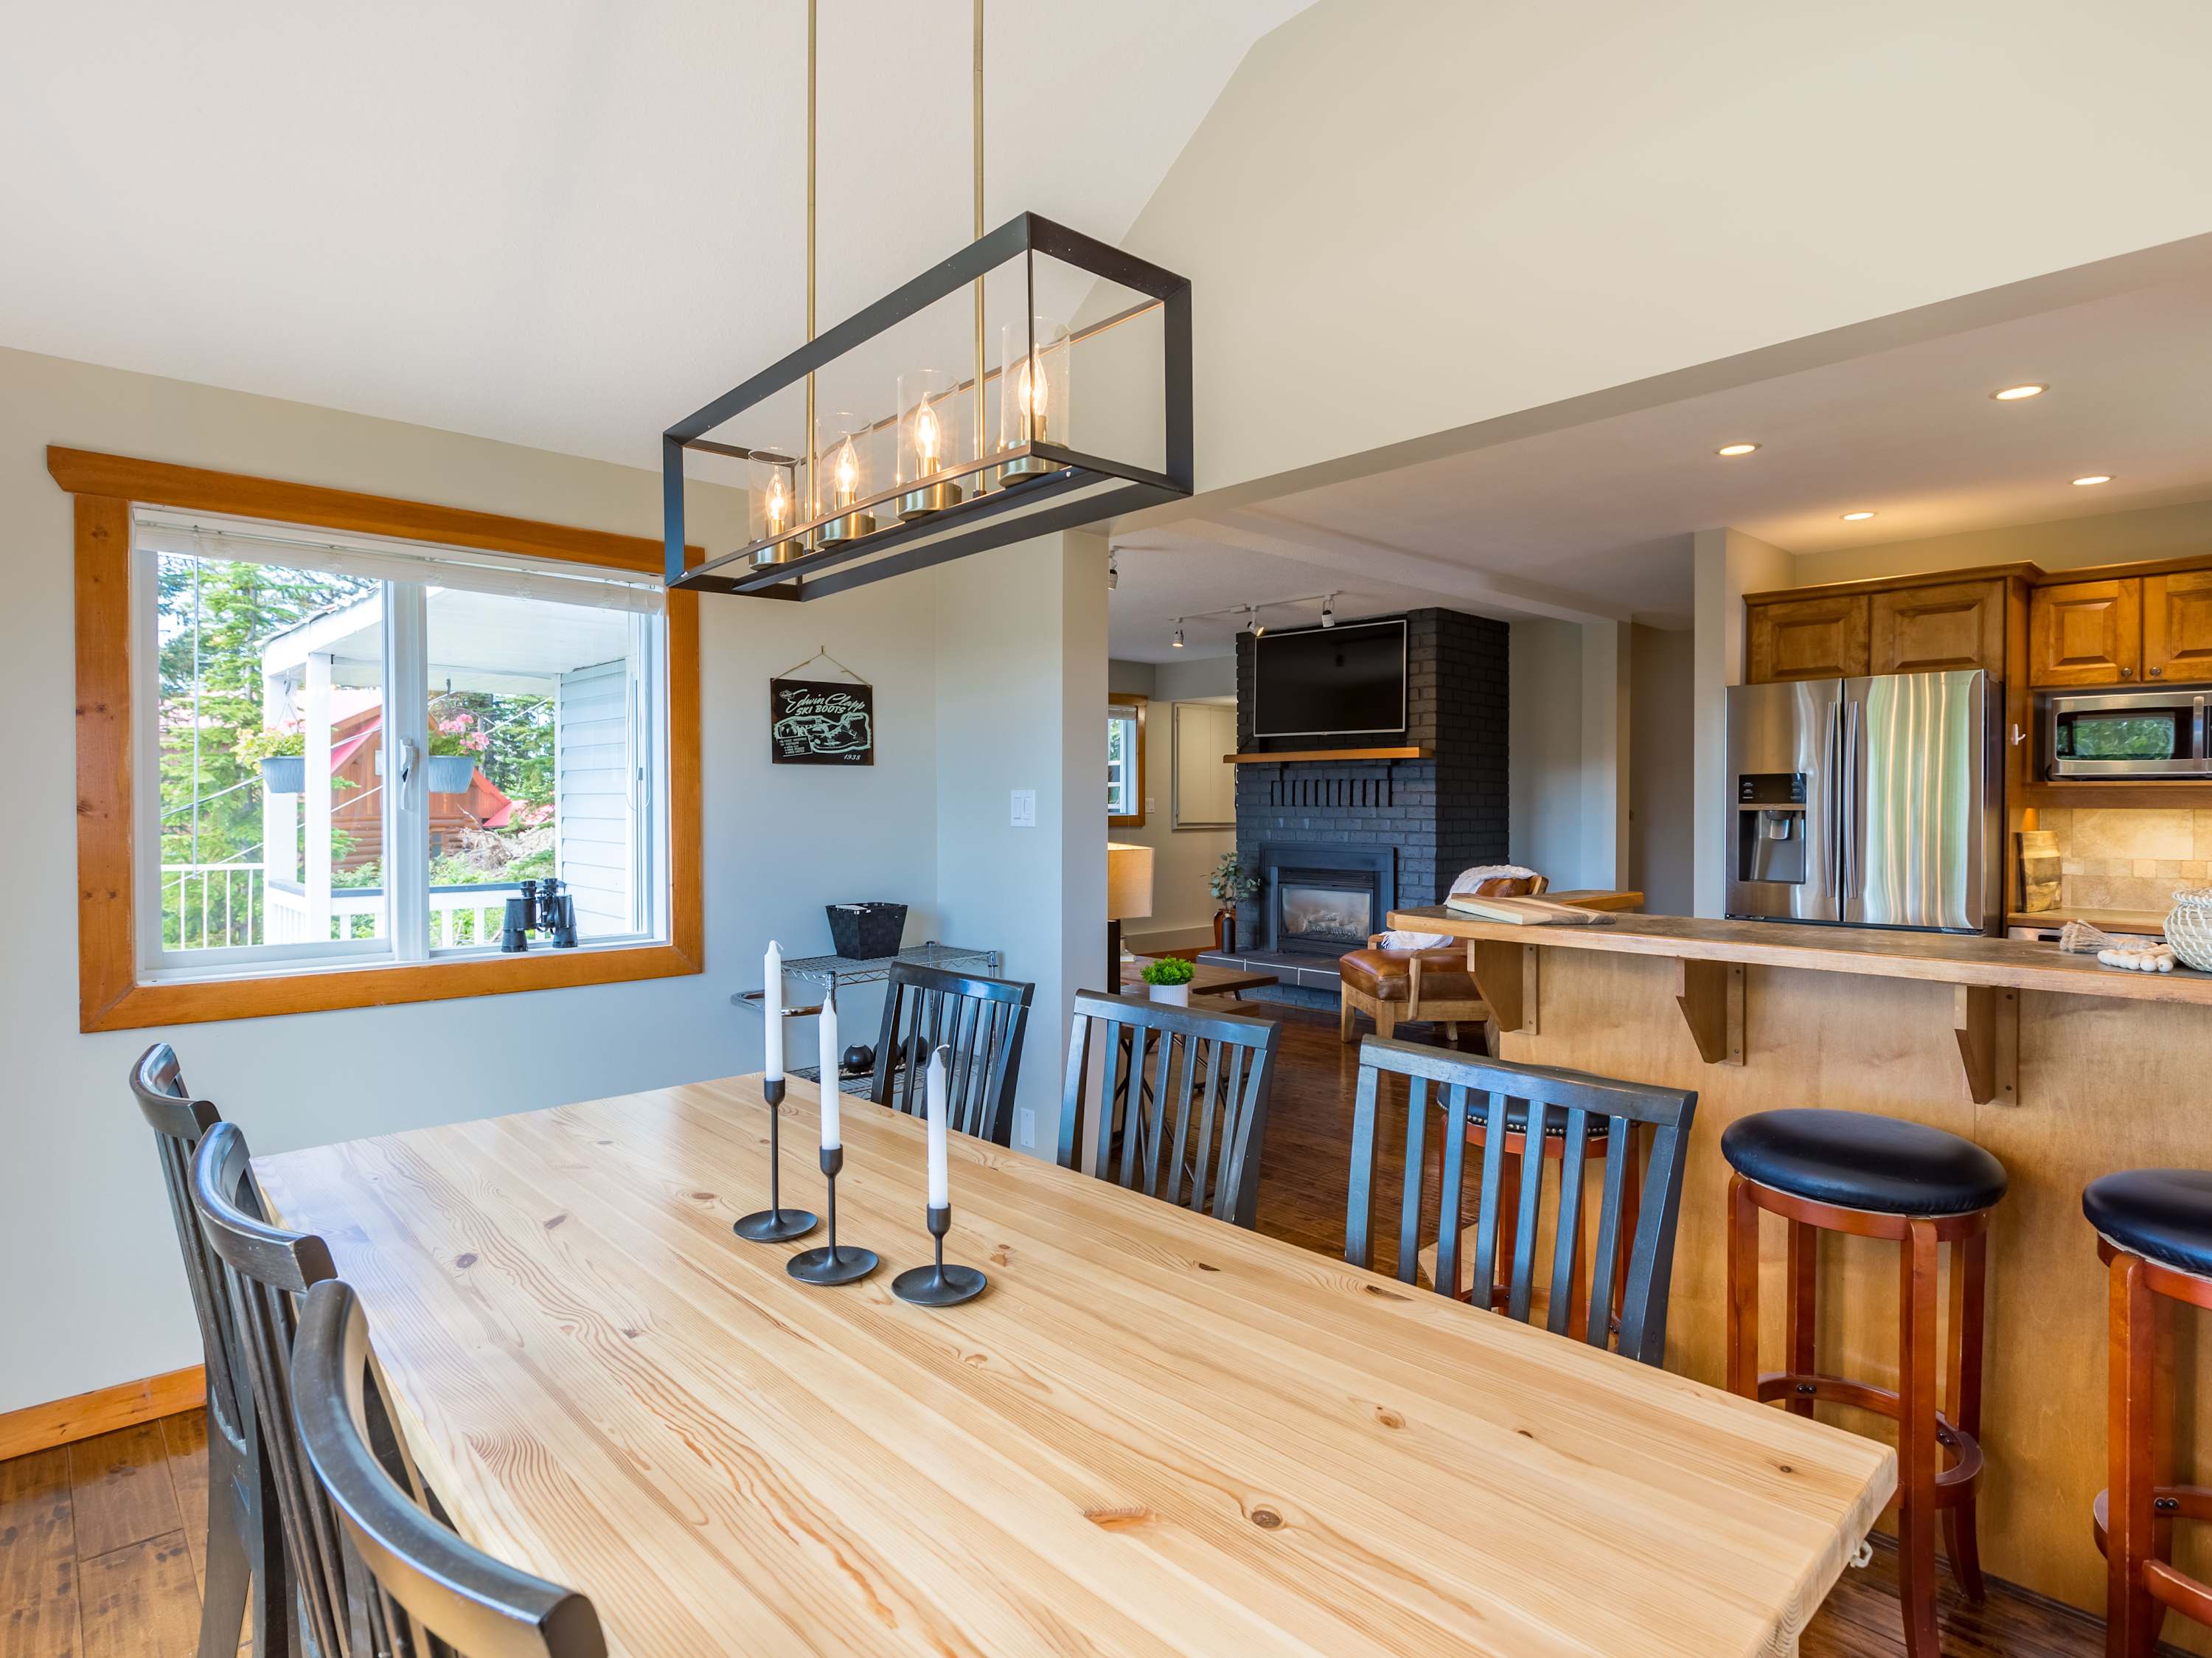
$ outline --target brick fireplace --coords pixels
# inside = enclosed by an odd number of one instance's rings
[[[1237,838],[1239,862],[1261,878],[1261,888],[1239,907],[1236,961],[1276,972],[1294,1000],[1335,1001],[1335,957],[1364,940],[1346,942],[1358,920],[1361,892],[1377,931],[1391,906],[1436,904],[1462,869],[1507,859],[1508,627],[1503,623],[1438,608],[1408,612],[1408,727],[1402,743],[1428,751],[1425,759],[1384,760],[1300,760],[1237,766]],[[1312,739],[1255,740],[1251,731],[1252,640],[1238,640],[1239,750],[1310,750],[1327,745]],[[1286,888],[1303,907],[1304,923],[1285,929],[1282,914]],[[1391,744],[1392,739],[1355,738],[1344,745]]]

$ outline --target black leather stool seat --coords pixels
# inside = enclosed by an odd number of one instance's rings
[[[1731,1124],[1722,1137],[1721,1151],[1732,1167],[1747,1179],[1793,1196],[1841,1207],[1910,1216],[1954,1216],[1990,1207],[2003,1196],[2008,1181],[2002,1164],[1987,1150],[1964,1138],[1930,1127],[1875,1114],[1838,1110],[1800,1108],[1758,1112]]]
[[[1525,1135],[1528,1114],[1527,1101],[1508,1097],[1505,1117],[1505,1131],[1510,1135]],[[1469,1092],[1465,1120],[1468,1127],[1480,1130],[1488,1127],[1488,1095]],[[1545,1138],[1563,1142],[1566,1132],[1565,1112],[1555,1106],[1546,1113]],[[1587,1138],[1592,1142],[1602,1141],[1609,1136],[1611,1118],[1593,1113],[1587,1119]]]
[[[2146,1169],[2112,1173],[2092,1182],[2083,1192],[2082,1208],[2086,1218],[2100,1234],[2127,1251],[2191,1275],[2212,1277],[2212,1172],[2181,1169]]]

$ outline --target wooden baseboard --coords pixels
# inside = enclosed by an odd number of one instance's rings
[[[47,1404],[28,1406],[0,1415],[0,1461],[198,1407],[205,1401],[204,1367],[196,1365],[139,1381],[115,1385]]]

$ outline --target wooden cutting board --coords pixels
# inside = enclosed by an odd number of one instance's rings
[[[2035,912],[2056,909],[2061,902],[2062,868],[2055,831],[2022,830],[2015,833],[2021,879],[2020,911]]]

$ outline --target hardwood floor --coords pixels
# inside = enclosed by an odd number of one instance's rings
[[[0,1463],[0,1658],[191,1658],[197,1648],[204,1561],[207,1465],[204,1417],[195,1411]]]
[[[193,1411],[0,1464],[0,1658],[190,1658],[196,1646],[204,1557],[206,1451],[202,1414]],[[1278,1017],[1285,1027],[1261,1172],[1257,1222],[1261,1232],[1334,1256],[1342,1253],[1356,1048],[1339,1045],[1334,1016],[1254,1002],[1238,1010]],[[1954,1658],[2092,1658],[2104,1649],[2100,1621],[1995,1584],[1984,1606],[1965,1603],[1946,1576],[1939,1606],[1944,1650]],[[1870,1566],[1846,1572],[1801,1643],[1802,1658],[1902,1658],[1894,1553],[1878,1540]],[[1379,1239],[1378,1267],[1395,1270],[1394,1244]],[[1385,1106],[1402,1113],[1402,1094]]]

